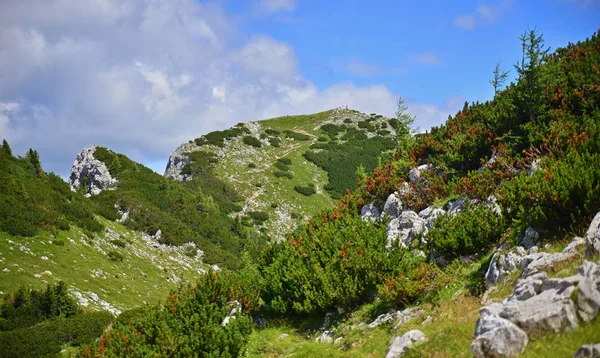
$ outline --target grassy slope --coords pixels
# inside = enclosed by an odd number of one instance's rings
[[[144,241],[141,234],[127,229],[120,224],[97,218],[106,226],[110,233],[90,240],[77,228],[60,232],[54,239],[49,233],[42,231],[37,236],[29,238],[15,237],[0,231],[0,291],[6,293],[15,291],[21,286],[39,289],[45,287],[46,282],[51,283],[63,280],[74,291],[80,293],[89,300],[89,308],[100,309],[99,305],[91,300],[88,292],[96,293],[99,297],[121,311],[139,306],[145,303],[154,303],[166,296],[170,290],[176,287],[181,280],[192,282],[200,275],[200,271],[204,266],[199,258],[189,257],[183,254],[184,248],[160,246],[156,248]],[[111,261],[107,256],[108,251],[117,251],[125,257],[122,262]],[[123,241],[127,243],[124,249],[109,242],[118,236]],[[50,242],[61,240],[65,246],[59,246]],[[41,273],[49,270],[51,275]]]
[[[286,116],[245,124],[257,139],[267,128],[283,132],[278,136],[282,140],[279,149],[270,145],[266,139],[260,140],[264,143],[260,149],[242,143],[242,136],[227,141],[224,148],[207,145],[200,147],[190,144],[185,145],[194,150],[210,150],[217,154],[219,161],[214,166],[214,172],[234,187],[246,201],[243,211],[263,211],[268,213],[270,218],[265,224],[266,229],[274,238],[282,238],[284,233],[294,228],[298,222],[327,209],[332,208],[334,202],[323,188],[329,180],[326,172],[302,156],[318,138],[326,135],[318,128],[326,123],[344,124],[344,118],[351,118],[353,123],[347,126],[356,127],[357,122],[371,117],[352,110],[330,110],[310,115]],[[292,179],[274,177],[276,159],[286,157],[291,159],[290,172],[294,175]],[[298,193],[294,189],[295,185],[305,186],[310,183],[314,184],[317,194],[307,197]],[[282,134],[285,129],[312,136],[310,140],[302,141],[287,138]],[[291,218],[293,212],[304,218],[298,221]],[[387,119],[383,118],[375,122],[387,125]],[[249,163],[254,163],[257,168],[248,168]],[[272,208],[271,204],[277,204],[277,208]]]

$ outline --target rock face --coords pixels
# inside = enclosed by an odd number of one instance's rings
[[[596,214],[596,215],[592,221],[587,232],[586,236],[587,250],[587,254],[591,256],[594,255],[600,254],[600,212]]]
[[[426,223],[415,211],[405,211],[400,214],[400,216],[392,220],[387,226],[386,231],[388,240],[386,248],[391,249],[395,241],[399,240],[402,247],[407,247],[409,243],[420,235],[427,233]]]
[[[510,275],[510,274],[518,269],[520,261],[527,253],[523,247],[518,247],[503,254],[501,249],[494,254],[492,258],[485,277],[486,279],[486,285],[488,288],[500,282]]]
[[[427,338],[424,333],[418,330],[411,330],[406,333],[400,337],[395,337],[387,353],[386,358],[396,358],[401,356],[405,354],[410,348],[427,341]]]
[[[82,184],[87,180],[87,196],[99,194],[102,190],[114,188],[114,186],[117,182],[117,180],[111,177],[110,173],[105,163],[95,158],[93,153],[97,150],[95,146],[90,146],[81,151],[74,162],[68,182],[72,191],[77,191]]]
[[[433,228],[433,227],[435,220],[438,216],[446,214],[446,211],[440,208],[435,208],[431,206],[424,209],[418,214],[425,222],[426,227],[429,229]]]
[[[164,176],[178,181],[184,181],[188,180],[192,178],[192,174],[182,174],[183,169],[189,162],[189,158],[181,153],[176,151],[170,155],[167,166],[165,171]]]

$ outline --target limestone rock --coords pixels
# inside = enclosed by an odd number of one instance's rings
[[[95,145],[90,147],[84,148],[77,156],[73,164],[68,182],[72,191],[77,191],[84,182],[84,178],[87,178],[87,186],[86,191],[88,196],[98,194],[103,190],[113,188],[117,181],[116,179],[112,178],[108,169],[105,163],[95,158],[94,155],[96,149]]]
[[[531,177],[535,171],[540,170],[540,166],[539,165],[540,161],[539,159],[535,159],[532,163],[528,173],[528,176]]]
[[[436,208],[432,206],[431,206],[424,209],[418,214],[425,222],[426,227],[429,229],[433,228],[435,220],[436,220],[438,216],[446,214],[446,211],[440,208]]]
[[[523,247],[527,249],[532,247],[536,245],[537,241],[539,238],[539,234],[534,228],[530,227],[526,228],[524,235],[520,240],[520,241]]]
[[[414,184],[416,184],[422,181],[422,173],[429,170],[433,169],[433,165],[429,164],[425,164],[420,166],[419,166],[410,170],[408,174],[410,182]]]
[[[573,358],[600,358],[600,343],[596,343],[598,344],[590,344],[582,345],[578,351],[573,355]]]
[[[319,343],[332,343],[333,341],[334,331],[325,331],[318,337],[317,337],[315,341]]]
[[[183,174],[183,168],[190,162],[189,158],[182,153],[178,151],[179,147],[178,149],[170,155],[165,171],[164,176],[178,181],[186,181],[192,178],[192,174]]]
[[[388,240],[386,247],[391,250],[394,241],[400,240],[400,242],[403,247],[407,247],[410,242],[421,234],[427,234],[427,229],[425,225],[425,221],[414,211],[403,211],[400,216],[392,220],[388,225],[386,229]]]
[[[367,204],[362,207],[361,212],[361,216],[363,220],[369,220],[374,221],[380,218],[380,212],[379,210],[375,205],[371,204]]]
[[[475,334],[475,338],[471,345],[471,350],[474,357],[495,357],[516,356],[523,353],[528,343],[528,337],[526,333],[509,320],[500,317],[494,314],[483,316],[477,320]]]
[[[407,352],[410,348],[427,341],[427,338],[424,333],[418,330],[412,330],[399,337],[395,337],[387,353],[386,358],[396,358],[401,356]]]
[[[447,210],[449,214],[455,214],[466,209],[467,204],[470,200],[467,197],[463,196],[459,198],[448,202],[447,206],[448,206]]]
[[[384,205],[383,212],[386,215],[391,218],[396,218],[401,214],[402,210],[402,202],[397,193],[393,193],[388,196],[388,197]]]
[[[519,247],[506,253],[502,253],[501,250],[497,251],[493,256],[485,276],[486,280],[486,286],[490,287],[502,281],[503,280],[519,268],[519,264],[526,253],[522,247]]]
[[[587,248],[587,254],[590,256],[600,254],[600,212],[596,214],[596,215],[592,221],[586,234]]]
[[[597,315],[600,309],[600,292],[598,291],[596,282],[595,282],[589,278],[584,278],[580,280],[577,286],[578,290],[577,299],[577,306],[579,309],[579,315],[583,321],[589,322]]]

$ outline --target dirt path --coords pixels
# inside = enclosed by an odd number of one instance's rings
[[[311,137],[311,145],[315,143],[318,139],[318,137],[302,129],[297,129],[299,130],[294,130],[294,132],[303,134]],[[289,149],[285,151],[280,155],[274,154],[275,158],[278,159],[285,156],[291,152],[299,148],[303,144],[298,144],[294,146],[293,146]]]

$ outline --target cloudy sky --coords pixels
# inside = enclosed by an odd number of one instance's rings
[[[491,99],[492,89],[488,82],[495,63],[501,61],[507,70],[520,58],[519,34],[529,27],[536,27],[553,49],[586,38],[599,29],[600,5],[597,0],[491,1],[409,1],[223,0],[0,0],[0,138],[7,138],[16,154],[22,154],[30,147],[39,150],[45,169],[66,176],[79,149],[94,144],[106,146],[162,172],[170,152],[183,142],[214,130],[227,128],[241,121],[264,119],[280,115],[310,113],[345,105],[366,112],[393,115],[398,96],[404,96],[422,129],[440,124],[466,101]]]

